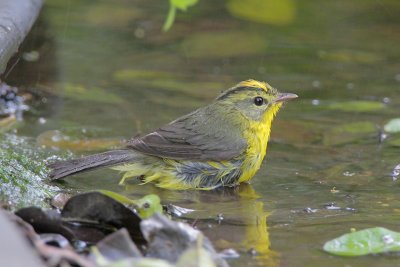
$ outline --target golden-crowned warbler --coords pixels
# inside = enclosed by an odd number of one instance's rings
[[[128,178],[139,177],[144,183],[153,182],[160,187],[170,189],[211,189],[222,186],[233,186],[250,180],[258,170],[265,156],[272,123],[274,117],[284,102],[298,96],[290,93],[280,93],[267,83],[254,80],[246,80],[225,91],[210,104],[181,117],[162,127],[142,137],[131,139],[124,149],[114,150],[77,159],[57,162],[50,165],[51,171],[50,178],[57,179],[73,174],[106,166],[124,172],[121,184]]]

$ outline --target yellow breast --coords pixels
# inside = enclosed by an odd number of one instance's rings
[[[264,115],[261,121],[250,121],[249,127],[247,131],[245,131],[244,136],[248,143],[248,147],[246,151],[246,155],[241,169],[242,173],[241,177],[239,178],[239,182],[244,182],[248,181],[253,177],[260,167],[265,156],[270,135],[271,127],[272,122],[275,115],[280,108],[281,104],[277,104],[269,109]]]

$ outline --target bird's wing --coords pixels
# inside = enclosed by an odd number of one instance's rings
[[[229,160],[238,156],[246,150],[247,142],[243,137],[239,127],[226,118],[226,116],[218,116],[218,110],[208,108],[204,108],[195,111],[168,124],[151,133],[140,138],[136,138],[129,141],[128,147],[146,154],[159,157],[182,160],[182,159],[193,160],[212,161]]]

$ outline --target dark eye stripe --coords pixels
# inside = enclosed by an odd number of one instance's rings
[[[238,86],[240,87],[235,87],[223,92],[222,93],[218,98],[217,96],[217,100],[221,100],[226,98],[230,96],[239,92],[246,91],[256,92],[262,94],[272,95],[276,95],[278,92],[273,88],[268,88],[268,90],[266,92],[264,89],[255,87],[247,86]]]

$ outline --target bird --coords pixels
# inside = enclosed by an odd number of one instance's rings
[[[225,186],[232,187],[244,182],[249,182],[259,169],[265,157],[271,130],[272,121],[284,102],[299,97],[292,93],[281,93],[266,82],[251,79],[240,82],[231,88],[223,92],[211,103],[177,119],[143,136],[130,139],[125,147],[76,159],[55,162],[49,165],[50,171],[48,176],[52,181],[74,174],[104,167],[108,167],[123,173],[120,184],[124,184],[128,179],[138,178],[144,183],[153,183],[158,187],[174,190],[183,190],[190,189],[209,190]]]

